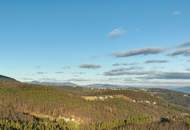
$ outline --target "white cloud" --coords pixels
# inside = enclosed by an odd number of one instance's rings
[[[175,10],[175,12],[174,10],[172,14],[178,16],[176,15],[181,15],[183,13],[181,11],[177,10]]]
[[[126,32],[126,30],[122,28],[118,27],[120,28],[116,28],[114,29],[110,32],[109,32],[108,36],[111,38],[117,38],[125,34]]]

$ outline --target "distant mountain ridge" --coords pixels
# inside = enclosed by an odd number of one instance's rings
[[[175,88],[174,90],[179,92],[190,93],[190,87],[182,87],[178,88]]]
[[[128,88],[131,86],[124,85],[110,84],[89,84],[82,87],[96,88],[108,89],[112,89],[123,88]]]
[[[1,75],[0,76],[0,81],[16,81],[16,79],[9,77]]]
[[[37,81],[33,81],[29,83],[32,83],[30,84],[42,85],[55,86],[61,87],[62,86],[67,86],[74,87],[79,86],[75,84],[70,82],[43,82]]]

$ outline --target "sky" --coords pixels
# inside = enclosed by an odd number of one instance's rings
[[[78,84],[88,84],[101,83],[118,84],[134,86],[154,86],[163,87],[186,86],[190,86],[190,17],[190,0],[98,0],[94,1],[88,0],[82,0],[78,1],[74,0],[27,0],[7,0],[5,1],[0,1],[0,57],[1,61],[0,68],[0,74],[12,77],[24,82],[28,81],[61,82],[72,82]]]

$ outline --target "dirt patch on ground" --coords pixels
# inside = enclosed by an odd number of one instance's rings
[[[88,101],[102,101],[115,98],[120,98],[124,99],[128,101],[134,101],[132,99],[126,96],[122,95],[102,95],[100,96],[82,96],[82,98]]]
[[[74,116],[68,117],[61,116],[55,117],[50,115],[34,112],[24,112],[24,113],[35,117],[40,118],[48,119],[52,121],[57,121],[64,120],[66,122],[73,122],[79,125],[80,124],[84,122],[80,119]]]

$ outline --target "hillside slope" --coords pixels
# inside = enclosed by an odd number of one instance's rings
[[[0,81],[17,81],[14,79],[6,76],[0,75]]]
[[[9,84],[9,87],[4,87],[0,81],[0,128],[31,129],[56,129],[65,130],[69,129],[74,130],[111,130],[109,129],[118,130],[139,128],[144,129],[162,129],[162,130],[170,128],[178,130],[189,129],[189,116],[188,111],[179,109],[178,107],[161,98],[157,95],[151,94],[153,93],[139,90],[132,90],[124,89],[126,90],[97,89],[74,87],[55,87],[35,85],[19,83],[16,88],[14,84]]]

